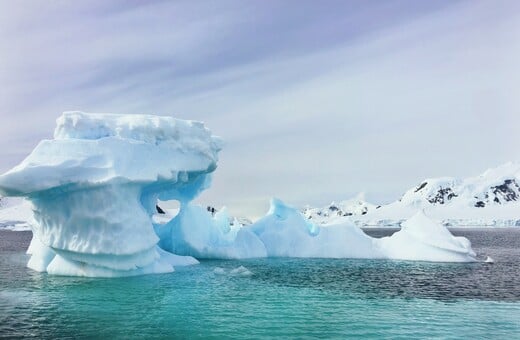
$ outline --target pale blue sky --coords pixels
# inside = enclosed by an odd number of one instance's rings
[[[79,110],[88,112],[149,113],[202,121],[226,142],[212,187],[199,199],[204,203],[228,206],[232,213],[258,216],[267,208],[269,197],[276,196],[297,206],[305,204],[321,205],[365,191],[369,200],[378,203],[390,202],[425,177],[476,175],[483,170],[520,157],[520,1],[142,1],[0,1],[0,171],[6,171],[25,157],[40,139],[51,137],[55,119],[62,111]]]

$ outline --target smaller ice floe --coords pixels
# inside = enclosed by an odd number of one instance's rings
[[[487,256],[484,262],[487,263],[493,263],[495,262],[494,259],[489,256]]]
[[[224,275],[228,274],[231,276],[240,276],[245,277],[253,275],[253,274],[250,270],[243,266],[239,266],[239,267],[232,269],[228,272],[227,273],[225,268],[219,267],[214,268],[213,273],[216,275]]]
[[[217,275],[225,275],[226,273],[224,268],[220,267],[216,267],[215,269],[214,267],[213,273]]]
[[[245,267],[244,266],[240,266],[236,268],[235,268],[230,271],[230,275],[235,276],[251,276],[253,273]]]
[[[412,217],[403,223],[401,230],[391,236],[382,238],[378,240],[379,247],[386,257],[390,259],[442,262],[472,262],[476,261],[476,255],[471,247],[471,243],[467,238],[453,236],[447,228],[428,218],[421,210]]]

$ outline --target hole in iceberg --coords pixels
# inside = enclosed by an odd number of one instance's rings
[[[158,199],[155,208],[155,212],[152,216],[153,221],[155,224],[159,224],[163,225],[169,222],[179,214],[181,205],[178,200],[171,200],[163,201]]]

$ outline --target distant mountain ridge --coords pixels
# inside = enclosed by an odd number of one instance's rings
[[[492,205],[501,205],[519,201],[520,197],[520,163],[509,162],[496,168],[490,169],[478,176],[465,179],[445,178],[440,178],[426,179],[418,186],[407,191],[399,201],[410,204],[420,201],[425,200],[434,205],[441,204],[447,204],[464,201],[467,205],[479,208],[483,208]]]
[[[365,215],[379,207],[376,206],[376,205],[366,202],[364,193],[360,193],[355,198],[347,200],[341,201],[339,203],[333,202],[329,205],[321,208],[317,208],[306,206],[302,211],[303,215],[315,223],[321,224],[325,224],[341,218],[353,216],[360,216]]]
[[[305,207],[301,212],[308,218],[319,224],[328,224],[337,222],[342,219],[347,218],[362,226],[378,226],[397,225],[418,210],[423,210],[431,216],[446,225],[457,226],[520,226],[520,162],[509,162],[498,167],[490,169],[478,176],[461,179],[449,177],[429,178],[405,192],[399,200],[383,206],[376,206],[367,202],[360,196],[354,199],[342,202],[340,209],[336,209],[338,205],[334,203],[322,208]]]
[[[0,197],[0,228],[14,230],[29,230],[31,226],[35,223],[33,216],[32,205],[24,199],[19,197]]]

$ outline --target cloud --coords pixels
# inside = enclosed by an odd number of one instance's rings
[[[294,204],[322,204],[366,191],[370,200],[391,201],[424,177],[447,175],[468,176],[510,159],[519,159],[519,136],[514,129],[520,124],[519,105],[515,91],[520,80],[519,5],[515,2],[462,1],[458,2],[375,1],[301,2],[178,2],[48,2],[0,2],[0,51],[0,83],[4,91],[0,91],[0,171],[15,165],[41,138],[50,136],[56,116],[62,111],[74,109],[103,112],[172,114],[180,118],[201,120],[227,141],[212,188],[199,199],[205,203],[229,205],[232,213],[260,215],[269,196],[275,195]]]

